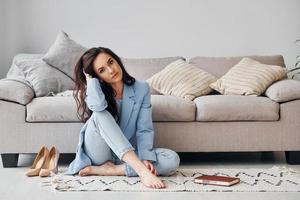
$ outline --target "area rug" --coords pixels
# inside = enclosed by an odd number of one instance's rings
[[[146,192],[150,191],[157,192],[178,192],[182,191],[195,192],[300,192],[300,175],[294,170],[290,168],[275,166],[266,169],[262,168],[237,169],[219,168],[179,169],[174,175],[167,177],[161,177],[161,178],[167,187],[163,189],[154,189],[148,188],[143,185],[138,177],[112,176],[91,176],[81,177],[77,175],[73,176],[69,176],[63,175],[63,169],[58,174],[48,178],[42,182],[42,186],[54,188],[57,191],[119,191]],[[231,176],[240,178],[240,183],[229,187],[223,186],[218,186],[194,183],[193,179],[200,175],[210,175]]]

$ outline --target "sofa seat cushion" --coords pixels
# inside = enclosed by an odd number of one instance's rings
[[[71,96],[54,96],[52,97],[41,97],[35,98],[26,106],[27,112],[26,121],[29,122],[80,122],[79,118],[77,116],[77,112],[75,99]],[[195,121],[195,117],[196,107],[194,101],[188,101],[178,97],[161,95],[151,95],[152,113],[152,121]]]
[[[279,104],[273,101],[266,97],[258,96],[260,97],[250,96],[228,95],[209,95],[196,98],[194,101],[196,104],[197,109],[196,114],[196,120],[199,121],[275,121],[279,119]]]
[[[66,97],[58,96],[54,96],[56,97],[42,97],[34,98],[26,107],[27,112],[26,121],[29,122],[76,122],[80,121],[78,117],[77,116],[76,107],[76,103],[74,98],[70,96]]]
[[[196,107],[194,102],[193,101],[185,100],[179,97],[168,95],[151,95],[152,113],[152,120],[155,121],[195,121],[195,117]]]

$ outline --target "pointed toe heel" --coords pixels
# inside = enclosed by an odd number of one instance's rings
[[[48,156],[45,161],[43,166],[39,173],[39,176],[42,177],[46,177],[51,175],[52,173],[57,174],[58,172],[58,166],[59,154],[58,149],[54,146],[52,146],[49,152]]]
[[[31,167],[25,174],[26,176],[30,177],[34,176],[38,176],[41,170],[42,166],[43,166],[46,159],[48,157],[49,151],[46,146],[42,146],[34,160],[34,161]]]

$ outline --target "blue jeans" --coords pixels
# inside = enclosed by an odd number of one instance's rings
[[[109,160],[113,161],[116,164],[123,164],[125,161],[119,159],[127,152],[135,149],[124,135],[115,120],[108,111],[104,110],[99,112],[93,112],[91,119],[88,124],[85,132],[84,145],[84,149],[86,153],[90,158],[92,162],[92,165],[100,165],[104,163]],[[154,148],[157,158],[157,162],[154,162],[153,164],[157,171],[158,175],[167,176],[175,173],[179,165],[180,161],[179,157],[177,153],[169,149],[161,148]],[[134,169],[125,162],[125,171],[126,176],[138,176]]]

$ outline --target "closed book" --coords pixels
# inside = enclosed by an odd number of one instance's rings
[[[240,182],[240,179],[235,177],[220,176],[214,175],[203,175],[195,178],[194,181],[195,183],[206,184],[213,185],[226,186],[230,186],[236,184]]]

